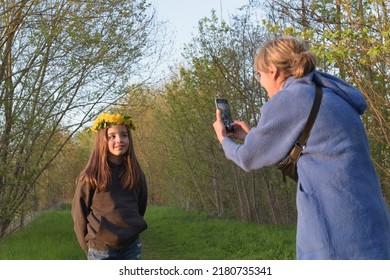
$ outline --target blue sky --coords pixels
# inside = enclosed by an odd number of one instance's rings
[[[228,20],[229,14],[233,14],[237,13],[237,9],[248,3],[250,0],[150,0],[157,12],[157,17],[161,20],[168,21],[168,27],[175,35],[174,49],[177,50],[175,57],[177,59],[179,58],[183,45],[190,42],[194,35],[197,31],[198,21],[204,17],[210,17],[212,9],[216,10],[216,14],[220,17],[222,16],[224,20]]]

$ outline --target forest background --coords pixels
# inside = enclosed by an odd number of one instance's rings
[[[229,99],[235,119],[241,119],[255,126],[260,118],[260,108],[267,100],[267,95],[255,79],[252,66],[254,54],[262,42],[277,35],[288,34],[302,37],[309,43],[319,60],[318,69],[335,74],[361,90],[369,105],[363,119],[369,137],[372,156],[380,178],[386,201],[390,203],[390,100],[389,89],[390,75],[389,2],[385,0],[320,0],[312,1],[252,0],[227,20],[220,20],[214,11],[199,21],[199,32],[186,46],[183,52],[184,64],[173,66],[168,76],[159,71],[159,65],[169,57],[170,42],[163,23],[158,21],[154,7],[144,0],[125,1],[117,0],[70,1],[66,0],[0,0],[0,238],[24,225],[32,213],[55,207],[72,199],[76,178],[87,162],[94,136],[88,129],[93,119],[102,111],[129,113],[135,120],[136,130],[133,134],[137,154],[148,180],[150,203],[203,211],[210,215],[267,224],[294,224],[296,219],[295,198],[295,183],[284,179],[280,172],[272,167],[248,173],[243,171],[225,158],[212,128],[215,117],[214,97],[218,96]]]

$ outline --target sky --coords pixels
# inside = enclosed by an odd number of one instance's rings
[[[173,59],[180,60],[180,56],[183,46],[191,41],[191,40],[197,32],[198,22],[201,19],[205,17],[210,17],[212,8],[216,11],[216,15],[224,20],[228,21],[229,15],[236,14],[239,8],[244,5],[248,4],[249,0],[150,0],[157,12],[157,16],[160,20],[167,21],[168,29],[174,33],[174,45],[175,53]]]

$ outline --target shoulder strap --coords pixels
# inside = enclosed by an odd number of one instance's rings
[[[290,153],[290,157],[295,161],[297,161],[297,160],[305,146],[310,133],[312,127],[316,119],[317,114],[319,110],[322,99],[322,89],[316,82],[316,92],[312,107],[305,126],[301,134]]]
[[[316,93],[310,113],[306,124],[297,142],[301,144],[301,145],[305,145],[309,135],[312,127],[315,121],[317,114],[319,110],[322,98],[322,90],[321,88],[317,83],[316,88]]]

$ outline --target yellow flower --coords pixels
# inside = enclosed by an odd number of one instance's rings
[[[122,124],[128,127],[133,130],[135,130],[135,126],[131,116],[130,115],[114,114],[103,113],[97,117],[93,124],[91,128],[92,131],[96,132],[100,130],[101,129],[105,128]]]

